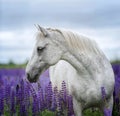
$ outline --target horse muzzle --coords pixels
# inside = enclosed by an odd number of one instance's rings
[[[28,72],[26,75],[28,80],[30,83],[34,83],[37,82],[38,78],[39,78],[39,74],[37,74],[33,77],[32,78]]]

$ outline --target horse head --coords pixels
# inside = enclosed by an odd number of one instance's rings
[[[50,66],[55,64],[61,59],[63,51],[61,48],[60,42],[57,41],[58,37],[59,38],[63,36],[58,32],[55,33],[55,32],[48,30],[50,29],[46,29],[42,27],[41,28],[38,24],[38,33],[36,37],[36,44],[35,44],[31,59],[29,61],[26,68],[27,79],[31,82],[36,82],[41,74],[43,72],[50,67]]]

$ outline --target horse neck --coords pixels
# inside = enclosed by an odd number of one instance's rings
[[[90,64],[91,66],[91,61],[89,57],[85,57],[87,56],[85,55],[81,53],[81,54],[76,52],[72,53],[68,51],[65,53],[64,52],[63,59],[64,60],[65,60],[71,64],[77,71],[78,73],[83,74],[87,73],[88,75],[88,72],[91,76],[92,74],[93,70],[92,72],[91,68]]]

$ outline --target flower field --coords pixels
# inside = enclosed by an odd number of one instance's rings
[[[25,70],[23,69],[0,69],[0,116],[74,116],[72,98],[67,92],[65,82],[61,83],[62,88],[61,91],[58,91],[56,86],[53,90],[49,79],[49,75],[48,70],[43,74],[37,83],[30,84],[25,78]],[[115,74],[115,78],[116,84],[115,82],[114,99],[114,105],[113,112],[112,116],[120,116],[120,65],[113,65],[113,69]],[[97,110],[91,109],[89,109],[84,112],[84,116],[103,116],[101,112]],[[104,116],[110,116],[111,110],[106,108],[104,114]],[[103,100],[105,100],[105,92],[104,87],[101,87],[101,91],[104,95],[100,97],[103,97]]]

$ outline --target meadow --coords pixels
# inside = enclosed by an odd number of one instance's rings
[[[64,81],[61,83],[61,87],[62,87],[61,91],[58,91],[56,86],[52,91],[52,86],[50,82],[48,69],[44,74],[43,74],[37,83],[32,84],[27,81],[25,77],[25,71],[23,67],[19,68],[15,67],[16,68],[12,68],[8,67],[9,68],[1,68],[0,71],[0,116],[74,116],[73,106],[72,101],[72,96],[69,95],[66,89],[66,85]],[[120,66],[119,64],[115,64],[113,65],[112,66],[114,71],[115,77],[114,99],[114,106],[112,114],[112,116],[120,116]],[[92,108],[85,111],[84,112],[84,116],[103,116],[103,114],[97,109]],[[110,116],[111,110],[106,108],[104,111],[104,116]],[[103,87],[101,91],[102,93],[103,91],[103,100],[105,103],[105,91]]]

